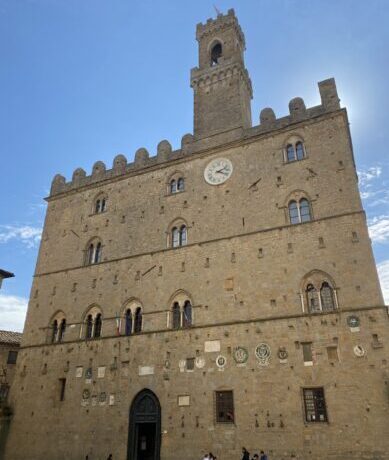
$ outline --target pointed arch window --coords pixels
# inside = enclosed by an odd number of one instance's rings
[[[176,174],[174,178],[170,180],[169,186],[169,190],[170,194],[175,194],[181,192],[183,192],[185,189],[185,179],[177,174]]]
[[[125,315],[125,335],[128,336],[132,334],[133,321],[131,309],[127,309]]]
[[[179,329],[181,326],[181,316],[180,307],[178,302],[174,302],[172,309],[172,328],[175,329]]]
[[[305,155],[304,154],[304,149],[303,145],[301,141],[300,141],[295,144],[296,154],[296,158],[298,161],[303,159]]]
[[[172,246],[173,248],[181,246],[180,245],[180,232],[178,228],[174,226],[171,232]]]
[[[310,221],[312,220],[311,209],[310,203],[306,198],[302,198],[299,202],[293,200],[289,202],[288,207],[290,222],[292,224],[297,224]]]
[[[293,145],[289,144],[288,144],[286,149],[287,153],[287,161],[290,162],[295,160],[295,153]]]
[[[134,333],[140,333],[142,330],[142,311],[141,307],[138,307],[135,312],[134,323]]]

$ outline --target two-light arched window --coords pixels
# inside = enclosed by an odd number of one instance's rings
[[[51,330],[51,343],[56,343],[64,341],[64,337],[66,329],[66,320],[63,314],[57,314],[56,318],[52,321]]]
[[[85,264],[88,265],[96,264],[102,261],[102,242],[96,239],[88,243],[87,247],[86,252]]]
[[[311,221],[312,219],[311,209],[309,201],[305,198],[301,198],[299,201],[293,200],[289,202],[288,207],[290,223],[293,224],[297,224],[305,222]]]
[[[94,201],[94,203],[93,212],[96,214],[102,213],[106,211],[107,201],[107,197],[103,194],[99,194]]]
[[[292,162],[301,160],[305,158],[305,150],[304,145],[302,141],[298,140],[297,142],[291,142],[287,144],[285,151],[285,161],[288,162]]]
[[[191,301],[185,293],[181,292],[176,295],[174,300],[172,303],[170,315],[171,316],[170,325],[171,329],[178,329],[191,327],[193,323],[193,309]]]
[[[187,245],[187,227],[184,223],[180,226],[174,226],[171,231],[171,246],[174,248]]]
[[[336,290],[333,283],[325,273],[318,271],[314,271],[308,276],[307,276],[303,286],[303,291],[301,294],[301,298],[303,311],[307,311],[310,313],[316,313],[333,311],[338,308],[338,303]]]
[[[142,308],[138,301],[132,301],[126,305],[122,322],[122,329],[121,333],[127,336],[142,332],[143,320]]]
[[[96,307],[94,307],[86,314],[84,322],[84,338],[87,339],[97,338],[101,337],[102,331],[102,312]]]
[[[183,192],[185,189],[185,181],[183,177],[177,177],[179,178],[174,178],[170,181],[169,186],[169,190],[170,194],[174,194],[176,193]]]

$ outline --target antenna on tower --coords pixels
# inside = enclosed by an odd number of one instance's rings
[[[222,14],[219,9],[214,5],[216,4],[213,5],[217,15],[221,15]]]

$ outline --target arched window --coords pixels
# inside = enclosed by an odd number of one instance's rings
[[[134,332],[137,333],[141,332],[142,330],[142,311],[141,307],[138,307],[136,310],[135,314],[134,323]]]
[[[298,203],[294,200],[290,201],[288,205],[289,215],[291,225],[292,224],[296,224],[311,221],[312,219],[310,206],[309,202],[306,198],[302,198]]]
[[[188,299],[184,304],[183,315],[183,326],[186,327],[190,327],[192,324],[192,308],[191,303]]]
[[[185,185],[184,178],[180,177],[177,181],[177,190],[180,191],[184,191],[185,187]]]
[[[302,160],[304,157],[304,149],[303,145],[301,141],[298,141],[295,146],[296,150],[296,154],[297,160]]]
[[[177,192],[177,183],[175,179],[173,179],[172,181],[171,179],[170,186],[170,193],[174,194],[175,193]]]
[[[87,255],[87,264],[92,264],[94,259],[95,248],[93,243],[91,243],[88,248]]]
[[[127,336],[131,335],[132,331],[132,327],[133,323],[132,318],[132,313],[130,309],[127,309],[125,315],[125,335]]]
[[[288,162],[296,160],[295,159],[295,153],[293,145],[289,144],[288,144],[286,149],[287,153],[287,160]]]
[[[180,232],[177,227],[173,227],[172,232],[171,230],[172,247],[179,247],[180,245]]]
[[[54,320],[52,327],[52,334],[51,341],[52,343],[56,342],[57,338],[58,330],[58,321],[56,320]]]
[[[180,229],[179,244],[181,246],[183,246],[187,244],[187,229],[186,225],[182,225]]]
[[[95,251],[94,254],[94,259],[93,263],[99,263],[101,260],[101,251],[102,247],[101,242],[98,242],[96,245]]]
[[[222,45],[218,42],[212,47],[211,54],[211,66],[218,64],[219,59],[222,55]]]
[[[285,161],[287,162],[291,162],[303,160],[305,157],[305,150],[303,142],[300,139],[299,141],[297,136],[292,136],[286,146],[285,151]]]
[[[97,214],[104,212],[106,209],[106,204],[107,198],[103,195],[100,194],[95,200],[94,209],[94,213]]]
[[[92,338],[93,330],[93,318],[91,314],[90,313],[87,317],[86,322],[86,332],[85,336],[87,339]]]
[[[320,311],[320,306],[319,299],[317,291],[313,285],[312,284],[308,284],[306,290],[306,296],[307,300],[308,310],[311,313],[315,313]]]
[[[335,310],[335,303],[334,292],[332,288],[329,284],[328,282],[323,282],[320,291],[321,306],[323,311],[330,311]]]
[[[181,316],[180,307],[178,302],[174,302],[172,309],[172,328],[175,329],[179,329],[181,326]]]
[[[63,318],[60,324],[58,334],[58,342],[62,342],[64,338],[66,327],[66,320],[67,319]]]
[[[100,263],[102,258],[102,244],[100,241],[96,240],[94,241],[89,243],[87,247],[85,261],[86,259],[86,265],[90,265],[98,263]]]
[[[94,325],[94,331],[93,335],[96,339],[97,338],[101,336],[102,324],[102,318],[101,313],[98,313],[95,318]]]
[[[299,205],[300,216],[301,222],[304,222],[311,221],[311,214],[310,207],[309,203],[307,199],[304,198],[300,200]]]

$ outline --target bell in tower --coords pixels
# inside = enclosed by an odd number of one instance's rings
[[[191,86],[194,91],[194,135],[199,138],[240,127],[245,128],[251,127],[251,108],[252,90],[251,81],[244,64],[245,39],[234,12],[231,8],[226,15],[219,14],[215,20],[209,19],[205,24],[197,24],[196,38],[199,45],[199,66],[191,70]]]

